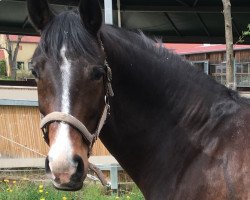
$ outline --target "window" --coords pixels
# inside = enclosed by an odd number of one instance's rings
[[[250,63],[236,63],[235,66],[235,75],[237,87],[250,87]],[[226,83],[226,63],[223,62],[223,63],[215,65],[210,65],[211,73],[212,77],[217,81],[220,83],[225,85]]]
[[[17,62],[17,70],[24,70],[24,62]]]
[[[250,63],[237,63],[236,66],[236,79],[237,87],[250,87]]]
[[[213,78],[218,82],[224,85],[226,84],[226,64],[224,63],[220,63],[222,64],[210,65],[210,67],[211,71],[210,71]]]
[[[192,61],[191,64],[199,70],[207,74],[209,74],[209,66],[208,61]]]
[[[32,62],[30,62],[32,61],[28,62],[28,69],[31,70],[32,68]]]

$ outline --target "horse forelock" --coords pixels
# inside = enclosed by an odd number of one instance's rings
[[[60,50],[62,49],[63,45],[67,46],[67,51],[66,56],[74,57],[72,59],[76,59],[82,56],[93,61],[96,60],[96,55],[100,53],[100,50],[96,42],[96,40],[85,28],[81,20],[78,10],[72,10],[68,11],[65,11],[57,15],[49,22],[45,28],[41,33],[41,40],[39,44],[39,48],[43,55],[49,59],[53,59],[55,63],[60,63],[61,59],[60,54]]]

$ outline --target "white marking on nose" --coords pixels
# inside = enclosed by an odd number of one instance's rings
[[[76,165],[73,160],[72,145],[72,143],[70,139],[69,129],[69,125],[64,123],[60,123],[56,134],[55,140],[50,149],[49,153],[50,165],[51,171],[60,172],[64,172],[68,170],[69,169],[69,165],[72,166],[76,166]],[[60,52],[62,60],[62,64],[60,67],[62,79],[61,78],[62,84],[61,109],[61,112],[68,113],[69,115],[70,111],[70,85],[71,73],[70,68],[71,64],[70,60],[68,60],[65,54],[66,52],[66,47],[64,44]]]

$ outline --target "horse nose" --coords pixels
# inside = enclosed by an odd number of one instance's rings
[[[76,171],[75,172],[71,177],[71,181],[74,182],[78,182],[81,181],[82,183],[85,177],[84,176],[84,163],[81,157],[77,155],[73,157],[75,158],[73,159],[75,163],[77,163]]]
[[[47,157],[45,163],[46,174],[50,174],[50,175],[52,179],[55,186],[56,187],[60,189],[74,190],[78,189],[79,185],[83,185],[82,184],[84,177],[83,178],[84,170],[84,164],[82,159],[80,156],[76,155],[71,162],[65,160],[61,161],[57,160],[53,160],[52,158]]]

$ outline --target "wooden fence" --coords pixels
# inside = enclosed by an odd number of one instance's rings
[[[35,158],[40,157],[43,155],[47,155],[48,148],[42,137],[42,133],[39,127],[40,119],[40,114],[37,107],[15,106],[0,106],[0,158]],[[110,155],[109,153],[102,143],[98,140],[95,144],[93,150],[93,155],[100,156],[106,155]]]

